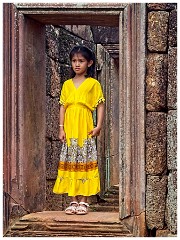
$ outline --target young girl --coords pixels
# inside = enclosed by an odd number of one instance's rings
[[[100,83],[92,77],[94,73],[95,65],[95,58],[93,53],[86,46],[75,46],[70,53],[70,59],[72,67],[72,78],[64,82],[61,92],[60,99],[59,137],[62,142],[62,146],[58,170],[58,175],[53,190],[54,193],[59,194],[68,193],[68,196],[72,196],[72,201],[65,211],[66,214],[87,214],[89,206],[87,202],[87,197],[96,194],[100,191],[100,181],[98,169],[96,145],[94,137],[99,135],[101,130],[103,120],[104,108],[104,101],[105,101]],[[93,121],[92,112],[97,106],[97,127],[93,126]],[[78,202],[78,197],[81,200]]]

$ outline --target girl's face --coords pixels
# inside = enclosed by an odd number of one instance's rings
[[[81,53],[77,53],[79,54],[75,54],[72,58],[71,64],[72,64],[73,71],[74,71],[76,75],[86,75],[88,67],[90,67],[93,63],[92,59],[89,63],[84,57],[83,57]]]

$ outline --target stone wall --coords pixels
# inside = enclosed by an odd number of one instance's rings
[[[147,28],[147,56],[146,95],[146,109],[147,113],[146,118],[146,169],[147,179],[146,202],[146,214],[147,228],[156,232],[156,236],[167,236],[177,233],[177,155],[177,131],[176,127],[177,101],[176,85],[177,77],[177,13],[176,4],[165,3],[163,4],[147,4],[147,19],[148,23]]]

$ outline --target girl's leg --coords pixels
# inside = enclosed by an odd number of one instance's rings
[[[72,202],[78,202],[78,200],[77,196],[73,197],[72,198]]]
[[[88,212],[88,208],[89,206],[87,202],[87,196],[82,196],[80,199],[79,206],[77,208],[76,214],[81,215],[87,214]]]
[[[82,196],[80,202],[83,202],[87,203],[87,196]]]

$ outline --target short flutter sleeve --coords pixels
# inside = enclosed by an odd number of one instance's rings
[[[105,100],[102,89],[101,84],[97,81],[94,86],[93,92],[94,90],[93,99],[93,108],[96,108],[100,103],[104,103],[105,101]]]
[[[66,99],[66,90],[65,83],[64,83],[61,90],[60,99],[59,101],[60,105],[65,105]]]

